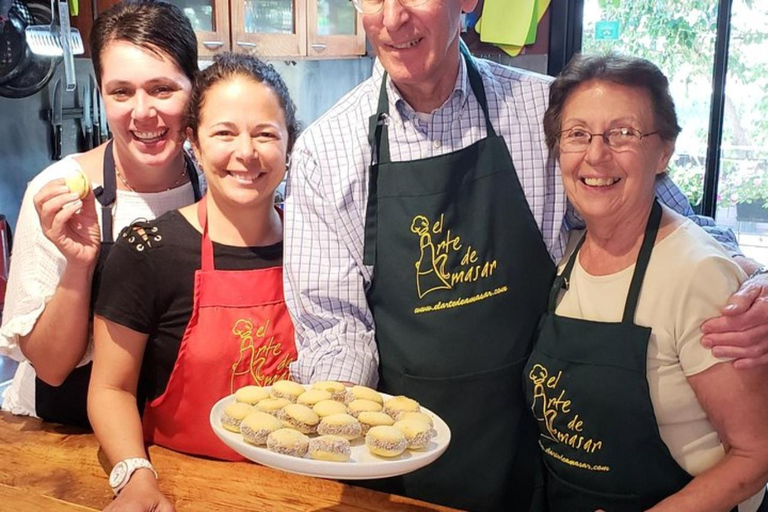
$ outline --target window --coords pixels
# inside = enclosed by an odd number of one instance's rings
[[[689,198],[694,209],[703,214],[716,217],[718,224],[732,227],[746,255],[762,262],[768,262],[768,51],[768,2],[756,0],[554,0],[552,35],[549,72],[556,75],[573,53],[616,51],[646,58],[657,64],[668,76],[682,130],[670,168],[670,175]]]

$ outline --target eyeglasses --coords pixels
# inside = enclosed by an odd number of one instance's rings
[[[383,9],[384,1],[386,0],[350,0],[359,13],[366,14],[375,14],[379,12]],[[408,8],[412,8],[421,6],[429,2],[431,0],[398,0],[403,7]]]
[[[601,136],[605,144],[612,150],[616,152],[621,152],[630,150],[638,146],[641,140],[645,137],[659,133],[658,131],[650,132],[645,134],[638,130],[628,127],[618,127],[607,130],[603,133],[592,133],[580,128],[574,128],[562,131],[558,134],[560,151],[563,153],[578,153],[586,151],[590,145],[594,136]]]

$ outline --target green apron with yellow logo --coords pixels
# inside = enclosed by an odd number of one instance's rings
[[[471,58],[462,47],[468,67],[470,84],[484,114],[488,137],[461,150],[436,157],[404,162],[391,162],[387,132],[388,102],[384,75],[377,114],[371,118],[372,160],[365,237],[365,263],[374,266],[373,278],[367,297],[375,322],[380,362],[380,391],[410,396],[442,417],[451,429],[452,440],[445,454],[434,463],[415,472],[386,482],[378,488],[437,503],[470,510],[528,510],[540,464],[534,423],[525,407],[521,377],[540,315],[546,310],[548,290],[554,276],[554,266],[524,195],[506,145],[490,123],[482,80]]]
[[[614,512],[639,512],[645,510],[684,487],[693,478],[676,463],[660,436],[646,378],[647,348],[652,329],[635,325],[634,318],[642,284],[657,234],[662,212],[659,202],[654,202],[630,286],[622,321],[614,323],[595,322],[558,316],[554,314],[559,292],[568,284],[583,238],[570,258],[562,274],[557,277],[551,291],[548,312],[542,317],[540,333],[524,373],[527,401],[539,426],[539,439],[547,472],[547,496],[551,512],[593,512],[598,509]]]

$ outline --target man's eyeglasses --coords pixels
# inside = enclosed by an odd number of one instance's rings
[[[385,0],[350,0],[358,11],[363,14],[375,14],[381,11]],[[403,7],[408,8],[419,7],[429,2],[431,0],[398,0]]]
[[[658,131],[650,132],[645,134],[638,130],[628,127],[618,127],[607,130],[603,133],[592,133],[580,128],[574,128],[560,132],[559,136],[559,148],[561,153],[580,153],[586,151],[590,145],[594,136],[601,136],[605,144],[612,150],[616,152],[628,151],[638,146],[640,142],[643,138],[651,135],[658,134]]]

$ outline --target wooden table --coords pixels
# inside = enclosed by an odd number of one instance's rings
[[[160,476],[159,483],[162,491],[174,502],[178,512],[191,511],[371,511],[395,510],[402,511],[452,510],[444,507],[348,485],[335,481],[290,474],[247,462],[226,462],[207,460],[181,454],[153,445],[149,450],[150,457]],[[94,435],[81,430],[0,412],[0,510],[67,512],[101,510],[112,501],[112,493],[108,484],[105,458],[101,455]]]

